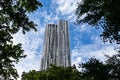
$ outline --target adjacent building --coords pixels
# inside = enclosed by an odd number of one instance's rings
[[[41,70],[44,70],[49,67],[50,64],[54,64],[58,66],[65,66],[63,67],[71,66],[71,61],[70,46],[69,32],[68,21],[65,21],[59,20],[58,25],[52,24],[47,24],[46,27],[44,41],[42,56],[41,61],[41,67],[40,65]]]

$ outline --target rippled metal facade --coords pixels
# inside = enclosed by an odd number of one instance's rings
[[[44,42],[43,51],[42,53],[41,64],[40,68],[41,66],[41,70],[44,70],[49,67],[50,64],[54,64],[58,66],[65,66],[63,67],[71,66],[71,60],[70,47],[69,32],[68,26],[68,22],[66,21],[59,20],[59,21],[58,25],[52,24],[50,24],[46,25],[45,35]]]

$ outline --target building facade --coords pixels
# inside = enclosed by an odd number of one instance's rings
[[[71,61],[70,46],[69,31],[68,26],[68,22],[66,21],[59,20],[58,24],[59,25],[51,24],[46,25],[45,35],[44,39],[44,43],[42,55],[41,62],[41,67],[40,65],[41,70],[44,70],[48,68],[50,64],[55,64],[57,66],[65,66],[63,67],[71,66]]]

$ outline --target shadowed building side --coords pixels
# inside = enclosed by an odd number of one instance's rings
[[[50,64],[54,64],[58,66],[65,66],[63,67],[71,66],[71,62],[70,49],[69,34],[68,26],[68,22],[66,21],[64,21],[60,20],[58,24],[58,26],[53,24],[48,24],[46,27],[45,34],[44,43],[42,56],[41,63],[41,70],[44,70],[49,67]]]
[[[57,37],[56,39],[57,35],[56,36],[57,32],[57,25],[52,24],[48,24],[46,27],[45,34],[44,43],[42,56],[41,63],[41,70],[45,70],[52,62],[52,64],[56,64],[56,57],[55,59],[56,54],[55,54],[57,50]]]

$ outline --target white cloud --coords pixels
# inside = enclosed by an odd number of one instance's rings
[[[82,1],[80,0],[53,0],[53,3],[56,4],[57,4],[57,6],[56,11],[57,15],[61,15],[63,19],[64,16],[64,19],[71,21],[74,21],[75,19],[75,11],[77,7],[78,4],[77,3]]]
[[[90,33],[93,28],[89,25],[87,24],[81,24],[83,25],[79,25],[75,26],[75,31],[82,32]]]
[[[105,43],[104,44],[99,36],[102,31],[103,30],[96,30],[96,29],[91,27],[91,26],[84,24],[85,25],[77,26],[76,26],[74,30],[76,33],[74,33],[75,37],[74,35],[75,44],[74,48],[72,50],[72,63],[76,64],[77,67],[80,63],[83,63],[87,61],[88,59],[89,58],[94,57],[102,61],[105,61],[106,59],[105,55],[107,55],[111,56],[115,54],[117,54],[117,53],[114,49],[115,44]]]
[[[77,2],[80,2],[82,0],[55,0],[54,3],[55,1],[58,5],[57,11],[61,12],[63,15],[70,14],[72,13],[72,15],[75,10],[77,6]]]
[[[44,17],[43,22],[46,24],[50,23],[54,23],[59,20],[58,16],[57,15],[53,15],[55,14],[51,12],[49,15],[47,12],[48,11],[43,11],[43,13],[41,13],[41,17],[42,15]]]
[[[72,49],[72,64],[76,64],[77,67],[80,63],[82,63],[86,62],[89,58],[94,57],[100,60],[101,61],[105,61],[107,58],[104,56],[107,55],[111,56],[118,53],[114,50],[114,46],[111,44],[107,44],[109,43],[105,44],[100,40],[98,39],[100,38],[97,38],[92,41],[95,43],[83,45],[77,45],[73,48],[75,49]]]
[[[16,66],[17,69],[20,76],[19,80],[20,80],[22,72],[24,71],[27,72],[30,70],[39,70],[40,64],[39,60],[40,62],[40,57],[33,55],[35,56],[31,55],[31,58],[28,58],[28,57],[24,59],[20,60],[20,61]]]
[[[24,59],[21,59],[19,63],[17,64],[16,65],[16,69],[17,69],[20,76],[20,78],[23,71],[28,72],[30,70],[34,70],[32,69],[37,70],[39,70],[40,66],[40,58],[43,42],[44,28],[45,27],[40,27],[39,29],[38,27],[38,32],[31,31],[26,33],[24,36],[20,30],[17,34],[15,34],[13,39],[14,43],[14,44],[21,43],[22,43],[22,47],[24,50],[24,54],[28,56]]]

